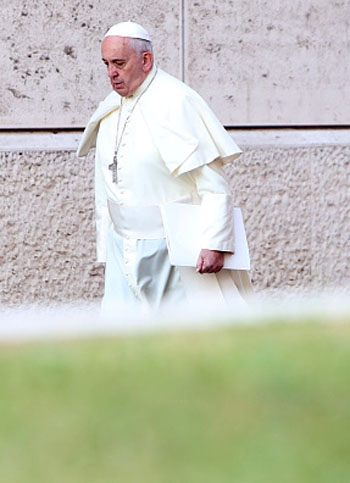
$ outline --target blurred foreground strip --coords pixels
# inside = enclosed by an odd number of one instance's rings
[[[297,322],[341,323],[350,322],[350,296],[343,290],[341,294],[337,292],[305,295],[276,293],[252,298],[247,305],[235,305],[223,308],[215,306],[203,300],[197,300],[190,304],[174,307],[167,307],[156,313],[130,306],[117,307],[109,317],[101,317],[99,304],[78,303],[67,305],[34,305],[19,307],[0,307],[0,342],[18,342],[34,340],[85,338],[138,334],[155,332],[204,330],[223,327],[266,324],[280,322],[299,323]]]

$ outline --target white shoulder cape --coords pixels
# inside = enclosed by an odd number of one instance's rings
[[[163,160],[170,172],[175,175],[179,175],[209,163],[220,157],[224,163],[231,162],[241,154],[241,150],[226,131],[206,103],[198,94],[185,84],[161,70],[158,70],[156,77],[148,89],[140,99],[138,106],[144,118],[154,142]],[[100,104],[88,123],[83,135],[77,152],[78,156],[85,156],[91,148],[96,147],[96,140],[101,120],[113,111],[120,108],[121,97],[113,91]]]

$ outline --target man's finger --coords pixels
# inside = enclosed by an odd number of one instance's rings
[[[196,267],[196,271],[200,273],[202,273],[202,268],[203,260],[201,256],[201,254],[198,258]]]

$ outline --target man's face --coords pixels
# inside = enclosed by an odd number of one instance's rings
[[[148,73],[148,69],[145,69],[145,63],[144,54],[140,55],[130,48],[129,43],[129,39],[122,37],[110,36],[105,38],[102,44],[102,59],[107,68],[110,81],[113,88],[117,93],[124,97],[130,96],[142,84]]]

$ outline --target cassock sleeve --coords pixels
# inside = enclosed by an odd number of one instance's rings
[[[112,223],[110,217],[107,203],[107,199],[105,187],[105,183],[103,177],[100,160],[99,159],[99,150],[96,148],[95,169],[95,212],[96,234],[96,240],[97,262],[102,263],[106,263],[106,248],[108,232]]]
[[[201,198],[200,225],[200,230],[201,248],[234,253],[234,234],[233,211],[233,200],[228,183],[222,170],[223,160],[219,159],[207,165],[203,166],[192,171],[189,174],[196,185],[198,193]]]

